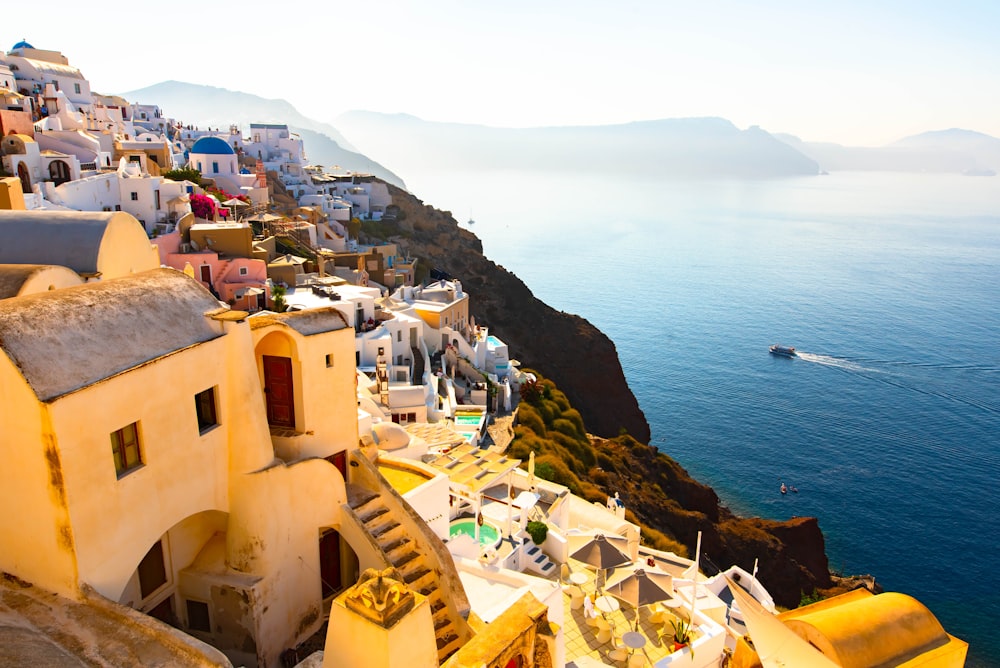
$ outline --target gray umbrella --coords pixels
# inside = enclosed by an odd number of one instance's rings
[[[570,536],[570,544],[574,551],[570,554],[571,558],[588,564],[602,570],[613,568],[631,563],[631,558],[617,546],[627,547],[626,539],[616,536],[608,537],[602,534]]]
[[[640,606],[651,605],[658,602],[672,600],[674,591],[672,575],[666,573],[650,570],[642,565],[617,569],[608,578],[608,584],[605,591],[636,608],[636,629],[638,625],[638,610]]]
[[[605,570],[631,563],[631,558],[622,551],[627,548],[627,540],[619,536],[606,536],[602,534],[569,536],[570,548],[572,552],[569,557],[595,567],[598,571],[597,590],[601,589],[601,580],[600,576]]]

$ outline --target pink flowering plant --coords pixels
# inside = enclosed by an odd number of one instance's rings
[[[216,209],[216,200],[212,197],[195,193],[192,193],[189,198],[192,211],[196,217],[210,220],[213,219]]]

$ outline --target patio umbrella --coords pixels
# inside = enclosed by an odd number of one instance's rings
[[[236,207],[249,206],[249,204],[239,199],[234,197],[222,202],[223,205]]]
[[[638,626],[638,607],[673,599],[673,579],[670,574],[650,569],[642,564],[629,567],[615,569],[609,577],[605,591],[610,594],[636,608],[636,629]]]
[[[622,551],[627,548],[627,540],[619,536],[607,536],[599,534],[569,536],[570,557],[574,559],[588,564],[601,571],[631,563],[631,558]]]

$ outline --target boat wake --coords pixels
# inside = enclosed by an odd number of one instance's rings
[[[796,357],[804,361],[818,364],[902,389],[959,403],[995,414],[1000,414],[1000,405],[980,401],[943,391],[935,390],[927,383],[906,373],[906,368],[925,370],[954,371],[979,371],[992,372],[996,370],[991,367],[982,367],[970,365],[941,365],[867,360],[857,361],[845,358],[802,352],[798,352]]]

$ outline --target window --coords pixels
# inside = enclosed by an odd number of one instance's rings
[[[134,422],[123,428],[111,433],[112,448],[116,471],[119,478],[143,465],[138,436],[138,423]]]
[[[397,342],[401,342],[402,340],[402,330],[398,330],[397,333]]]
[[[325,358],[326,364],[328,368],[333,366],[334,362],[334,358],[333,354],[326,354]]]
[[[239,274],[240,276],[244,276],[248,275],[248,268],[244,266],[240,267],[239,268]]]
[[[210,633],[211,629],[209,614],[209,606],[205,602],[188,599],[186,602],[188,622],[188,628],[192,630]]]
[[[131,191],[130,196],[131,201],[137,201],[138,199],[138,193],[136,192],[132,192]]]
[[[215,392],[214,386],[195,395],[196,411],[199,431],[203,433],[218,424],[216,411]]]
[[[81,93],[81,87],[79,83],[74,83],[74,91],[77,95]]]
[[[161,198],[159,190],[154,190],[154,203],[156,211],[161,209]]]
[[[212,172],[215,173],[219,173],[219,163],[215,161],[213,161],[212,166]]]

